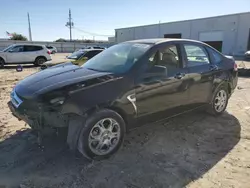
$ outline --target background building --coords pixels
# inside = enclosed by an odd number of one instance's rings
[[[245,13],[241,13],[214,17],[190,20],[155,24],[149,25],[125,28],[115,29],[116,36],[116,42],[122,42],[130,40],[138,39],[153,38],[182,38],[198,40],[205,42],[209,44],[225,54],[234,55],[242,55],[247,49],[250,50],[250,12]]]

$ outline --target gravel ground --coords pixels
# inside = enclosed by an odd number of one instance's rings
[[[210,187],[221,187],[226,188],[230,187],[249,188],[250,169],[250,78],[240,78],[237,89],[229,101],[227,111],[221,117],[214,117],[201,112],[195,112],[179,116],[163,123],[149,126],[145,126],[128,133],[123,146],[119,152],[108,160],[91,162],[81,157],[77,157],[70,152],[60,139],[52,138],[46,140],[43,147],[38,147],[35,136],[32,135],[30,130],[23,121],[19,121],[10,114],[7,104],[12,87],[21,79],[37,71],[36,67],[26,66],[23,72],[17,72],[12,67],[0,71],[0,187],[59,187],[68,188],[87,187],[106,188],[115,187],[124,188],[155,187],[159,188],[164,187],[187,187],[191,188]],[[56,54],[52,60],[57,62],[64,58],[66,54]]]

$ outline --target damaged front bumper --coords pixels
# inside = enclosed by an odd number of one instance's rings
[[[8,106],[13,115],[19,120],[23,120],[24,121],[34,130],[41,132],[48,129],[53,129],[63,127],[67,127],[68,125],[68,117],[65,115],[60,114],[60,107],[39,103],[35,100],[26,100],[22,98],[13,90],[11,94],[11,101],[8,102]]]

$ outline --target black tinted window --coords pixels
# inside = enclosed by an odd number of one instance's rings
[[[24,51],[27,52],[36,51],[44,49],[40,46],[24,46]]]
[[[98,53],[95,51],[90,51],[88,52],[84,55],[84,56],[88,58],[89,59],[90,59],[96,55]]]
[[[194,45],[184,45],[185,53],[186,51],[187,61],[187,66],[189,67],[198,66],[211,63],[209,61],[208,55],[205,49],[202,47]]]

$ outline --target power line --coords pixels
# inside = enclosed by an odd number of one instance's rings
[[[86,34],[92,35],[93,36],[97,36],[108,37],[115,36],[113,35],[107,35],[99,34],[95,33],[80,29],[81,28],[73,27],[73,29],[77,30]]]

